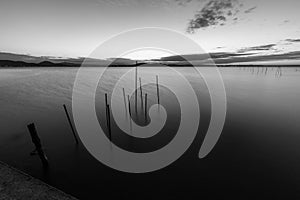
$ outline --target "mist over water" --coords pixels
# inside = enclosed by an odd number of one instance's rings
[[[197,155],[210,120],[210,98],[204,80],[191,68],[187,67],[175,68],[187,78],[195,91],[200,104],[201,119],[198,134],[189,150],[178,160],[166,168],[149,174],[128,174],[115,171],[105,166],[92,157],[82,145],[76,146],[63,109],[65,103],[71,113],[71,105],[73,84],[76,76],[77,68],[8,68],[0,70],[0,104],[1,108],[0,119],[0,156],[1,160],[79,198],[88,199],[97,196],[108,195],[112,197],[153,198],[159,193],[161,198],[186,197],[209,195],[225,196],[233,192],[240,197],[246,196],[253,197],[275,197],[300,196],[300,97],[300,71],[295,68],[281,68],[280,74],[277,68],[220,68],[224,82],[227,95],[227,115],[223,132],[219,141],[211,153],[205,158],[200,160]],[[167,88],[161,87],[161,100],[167,111],[169,117],[164,131],[151,140],[144,143],[129,137],[119,135],[120,131],[113,122],[114,142],[122,148],[137,152],[149,151],[161,147],[170,141],[176,132],[176,123],[180,118],[180,111],[174,95]],[[103,115],[104,93],[110,93],[118,77],[127,69],[123,68],[110,68],[97,89],[96,98],[97,115],[101,125],[105,126]],[[35,123],[50,163],[49,169],[44,171],[38,157],[29,155],[34,148],[26,126],[31,122]],[[149,106],[156,103],[156,93],[155,86],[149,85],[142,88],[149,96]],[[160,68],[147,68],[147,75],[141,79],[155,79],[155,75],[160,73]],[[92,95],[89,89],[90,83],[87,75],[86,81],[77,92]]]

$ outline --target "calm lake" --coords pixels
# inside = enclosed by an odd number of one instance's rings
[[[220,68],[227,95],[227,114],[223,131],[217,144],[209,155],[203,159],[198,158],[199,150],[209,124],[210,114],[210,99],[207,88],[202,78],[190,67],[175,68],[187,78],[195,91],[200,103],[201,117],[198,133],[193,143],[181,158],[167,167],[158,171],[142,174],[132,174],[116,171],[102,164],[92,157],[81,143],[76,147],[74,139],[63,108],[64,103],[71,113],[72,106],[72,90],[78,68],[0,68],[0,133],[0,160],[9,164],[31,175],[80,199],[99,199],[107,197],[150,199],[157,198],[202,198],[206,197],[257,198],[269,198],[273,197],[292,198],[300,197],[300,68],[281,68],[280,74],[277,67],[261,68]],[[115,143],[122,148],[137,152],[144,152],[160,148],[172,139],[172,133],[176,133],[176,123],[178,111],[176,99],[171,101],[175,97],[167,88],[161,87],[161,104],[165,105],[168,115],[173,116],[167,124],[166,134],[145,143],[119,135],[114,123],[112,132],[115,133]],[[127,69],[121,68],[110,68],[97,89],[96,102],[97,114],[101,125],[105,125],[103,118],[104,93],[110,93],[119,76],[123,74]],[[35,123],[50,164],[47,170],[43,169],[39,157],[30,155],[34,147],[26,126],[31,122]],[[149,97],[149,106],[156,103],[156,92],[154,84],[143,88]],[[160,73],[161,68],[148,68],[144,74],[155,79],[155,75]],[[81,89],[74,92],[89,93],[89,77]]]

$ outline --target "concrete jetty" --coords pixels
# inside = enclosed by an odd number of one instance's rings
[[[45,183],[30,176],[4,163],[0,162],[0,200],[40,200],[75,200],[77,199],[55,188],[50,186]]]

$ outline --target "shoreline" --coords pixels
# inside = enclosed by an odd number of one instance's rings
[[[72,196],[67,194],[62,191],[51,186],[23,172],[10,166],[7,164],[0,161],[0,199],[9,199],[7,200],[14,199],[12,200],[21,199],[31,199],[48,200],[52,199],[69,200],[79,200]]]

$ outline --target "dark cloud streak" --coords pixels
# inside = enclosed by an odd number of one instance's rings
[[[195,62],[200,61],[205,63],[204,61],[211,58],[216,64],[221,64],[219,65],[225,64],[246,63],[265,62],[270,62],[272,65],[272,62],[287,60],[291,61],[292,60],[299,60],[300,63],[300,51],[294,51],[292,52],[278,54],[264,55],[260,55],[248,53],[240,54],[242,53],[222,52],[214,53],[210,53],[210,58],[206,55],[202,54],[196,54],[184,55],[184,58],[182,57],[181,55],[176,56],[164,57],[160,59],[161,61],[166,62],[178,62],[178,64],[180,64],[184,65],[187,61],[183,59],[186,58],[190,61]]]
[[[238,49],[238,53],[242,53],[252,51],[266,51],[271,50],[274,46],[275,48],[276,44],[267,44],[269,45],[264,45],[249,47],[240,49],[239,51]]]
[[[196,29],[206,28],[210,26],[220,25],[222,26],[226,24],[226,22],[231,20],[235,22],[240,18],[236,16],[243,11],[244,14],[248,14],[254,11],[257,7],[258,6],[254,6],[250,8],[244,8],[243,10],[244,4],[240,3],[240,0],[208,0],[208,1],[201,10],[197,11],[193,18],[194,19],[189,20],[187,30],[188,33],[194,33]],[[185,5],[193,1],[191,0],[174,0],[180,5]],[[200,1],[206,1],[204,0],[197,0]]]
[[[300,42],[300,39],[286,39],[285,41],[294,43],[295,42]]]
[[[256,6],[251,8],[250,8],[243,12],[246,13],[248,13],[246,14],[250,13],[257,8]]]
[[[196,29],[205,28],[209,26],[220,24],[223,25],[225,21],[226,21],[228,17],[234,16],[239,12],[237,9],[233,9],[238,6],[238,1],[236,0],[211,0],[206,4],[205,4],[203,8],[195,14],[194,19],[191,19],[188,24],[187,32],[189,33],[193,33]]]

